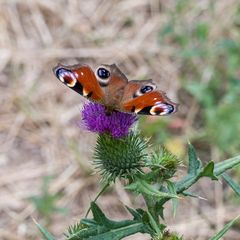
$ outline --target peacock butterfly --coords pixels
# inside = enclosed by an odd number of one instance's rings
[[[80,64],[68,66],[58,64],[53,70],[57,78],[66,85],[81,95],[89,99],[90,101],[97,102],[105,106],[106,110],[106,113],[111,114],[112,111],[118,111],[149,115],[168,115],[177,111],[178,105],[170,100],[165,93],[156,89],[156,85],[150,80],[134,80],[128,81],[127,77],[120,71],[116,64],[108,65],[101,65],[94,71],[87,65]]]

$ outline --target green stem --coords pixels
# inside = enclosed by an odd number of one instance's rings
[[[159,219],[156,209],[156,201],[151,198],[147,197],[149,196],[143,195],[143,197],[145,201],[147,208],[149,212],[152,216],[155,221],[155,222],[159,224]]]
[[[95,203],[100,196],[101,195],[102,195],[109,186],[110,184],[111,183],[107,182],[100,191],[97,195],[93,201]],[[86,219],[91,209],[91,207],[89,207],[85,216]]]

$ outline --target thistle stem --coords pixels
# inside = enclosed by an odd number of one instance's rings
[[[97,195],[93,201],[95,203],[100,196],[101,195],[102,195],[109,186],[110,184],[111,183],[107,182],[100,191]],[[91,209],[91,207],[89,207],[86,213],[85,217],[86,219]]]
[[[143,197],[145,201],[147,208],[149,212],[152,216],[155,221],[155,222],[159,224],[159,219],[156,209],[156,201],[152,199],[145,195],[143,195]]]

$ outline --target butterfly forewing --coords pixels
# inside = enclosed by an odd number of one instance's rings
[[[80,65],[66,66],[58,64],[60,65],[56,66],[53,70],[57,78],[66,85],[81,95],[85,97],[89,98],[93,101],[100,102],[103,100],[104,94],[96,78],[94,73],[90,67],[86,65]]]

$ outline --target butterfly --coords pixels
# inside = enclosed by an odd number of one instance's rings
[[[156,86],[151,79],[149,80],[134,80],[128,81],[127,77],[122,72],[117,66],[116,64],[108,65],[102,64],[94,71],[88,65],[80,64],[67,66],[59,64],[53,68],[53,71],[56,76],[61,82],[81,95],[87,98],[91,101],[99,103],[105,106],[106,114],[110,115],[113,111],[117,111],[149,115],[158,115],[162,116],[171,114],[177,111],[178,105],[170,100],[163,91],[156,90]]]

